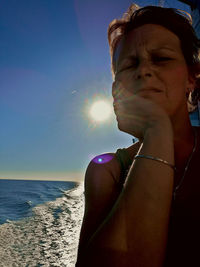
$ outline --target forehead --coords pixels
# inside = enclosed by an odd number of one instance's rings
[[[117,46],[114,56],[114,60],[117,60],[122,57],[133,54],[142,49],[153,50],[155,50],[163,48],[167,48],[175,51],[176,52],[182,52],[181,47],[180,41],[177,35],[172,32],[166,28],[162,26],[153,24],[146,24],[144,25],[139,27],[127,33],[122,39]]]

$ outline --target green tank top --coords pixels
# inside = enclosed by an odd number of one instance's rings
[[[118,149],[116,152],[116,157],[120,164],[121,171],[120,176],[119,185],[120,187],[123,186],[124,183],[129,170],[132,163],[132,160],[127,152],[125,148],[121,149]]]

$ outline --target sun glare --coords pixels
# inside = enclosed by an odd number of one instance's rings
[[[107,101],[101,100],[93,103],[90,109],[90,115],[93,120],[100,122],[104,121],[110,118],[111,114],[111,106]]]

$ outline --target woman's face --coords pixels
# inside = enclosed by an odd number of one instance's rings
[[[172,32],[162,26],[153,24],[146,24],[130,31],[120,42],[115,53],[115,61],[116,69],[115,80],[120,82],[120,83],[123,88],[124,93],[128,92],[134,95],[138,95],[152,100],[159,104],[167,113],[170,116],[174,115],[178,111],[187,109],[186,98],[186,91],[194,89],[194,81],[189,74],[185,59],[182,52],[179,38]],[[117,94],[119,92],[113,92],[113,96]],[[112,89],[117,91],[117,88]]]

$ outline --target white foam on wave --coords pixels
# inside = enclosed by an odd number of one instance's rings
[[[28,266],[61,266],[74,267],[77,255],[78,240],[83,216],[84,208],[83,184],[80,184],[79,186],[64,193],[63,197],[58,198],[54,201],[50,201],[32,208],[33,216],[17,221],[10,221],[0,226],[0,266],[2,267],[21,266],[19,267]]]

